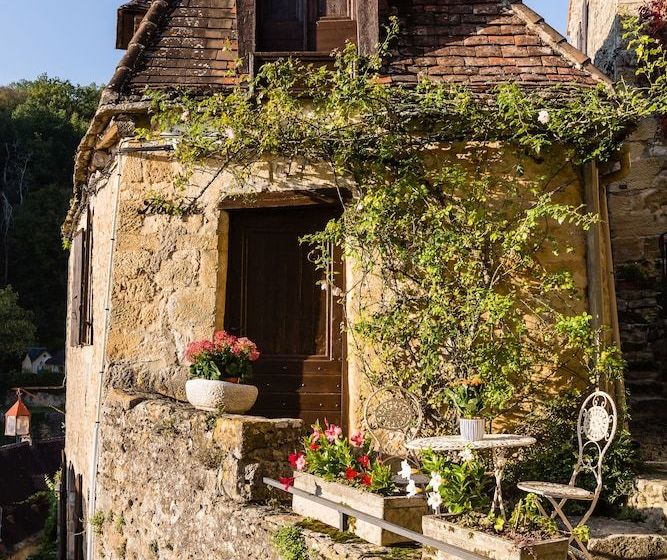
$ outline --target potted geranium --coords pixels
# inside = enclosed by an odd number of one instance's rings
[[[361,433],[354,434],[349,440],[345,438],[340,427],[325,420],[324,427],[318,422],[312,426],[312,432],[304,439],[302,451],[296,451],[289,456],[289,460],[295,476],[281,480],[288,487],[292,485],[299,489],[415,531],[421,532],[421,518],[428,512],[424,497],[405,496],[396,485],[391,467],[383,462],[371,448],[370,441]],[[316,519],[339,529],[340,517],[338,511],[315,503],[307,499],[293,495],[293,510],[300,515]],[[357,519],[350,528],[356,535],[374,544],[383,546],[408,541],[404,537],[391,533],[376,526]]]
[[[240,383],[252,377],[252,362],[258,360],[260,355],[254,342],[246,338],[238,338],[223,331],[216,331],[211,339],[196,341],[189,344],[186,351],[186,358],[190,364],[190,378],[186,383],[186,394],[189,402],[196,408],[213,412],[221,411],[234,414],[246,413],[254,404],[258,395],[257,387]]]
[[[463,438],[468,441],[477,441],[483,439],[486,432],[486,420],[481,416],[484,409],[484,401],[483,397],[484,385],[480,377],[472,377],[458,380],[454,385],[449,387],[445,391],[447,397],[451,403],[458,411],[460,433]]]
[[[429,452],[423,454],[423,471],[431,478],[426,488],[427,501],[434,514],[425,516],[422,521],[424,535],[492,560],[566,560],[568,548],[568,537],[559,530],[554,520],[540,514],[537,496],[529,495],[518,502],[508,520],[494,512],[489,513],[489,494],[493,484],[485,468],[471,449],[466,449],[455,457]],[[449,557],[438,553],[437,559]],[[408,471],[406,478],[411,479]]]

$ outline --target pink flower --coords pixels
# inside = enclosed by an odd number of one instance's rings
[[[293,477],[282,477],[278,480],[283,486],[285,490],[286,491],[290,491],[289,490],[294,484],[295,478]]]
[[[362,432],[358,432],[350,438],[351,443],[356,447],[360,447],[364,444],[365,438]]]
[[[295,464],[296,470],[300,472],[304,470],[306,466],[306,461],[305,456],[302,454],[296,459]]]
[[[334,424],[330,424],[325,431],[325,435],[330,443],[332,443],[338,439],[342,436],[342,428]]]
[[[193,362],[202,354],[206,352],[210,353],[215,351],[215,346],[212,341],[207,340],[203,340],[190,343],[187,348],[185,356],[188,361]]]
[[[315,442],[319,441],[322,436],[321,432],[317,429],[315,428],[314,427],[313,432],[310,437],[311,441],[311,442]]]
[[[237,337],[230,334],[225,331],[218,331],[214,333],[213,340],[215,344],[218,349],[233,348],[237,341]]]
[[[254,342],[253,342],[247,338],[243,337],[236,340],[233,345],[232,350],[235,354],[239,355],[243,354],[243,355],[247,356],[250,361],[255,361],[259,359],[260,355]]]
[[[297,463],[298,465],[300,459],[305,455],[301,452],[295,452],[290,454],[289,453],[288,460],[292,468],[295,469],[299,470],[301,469],[297,469]]]

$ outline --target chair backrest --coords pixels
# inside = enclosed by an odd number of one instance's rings
[[[577,425],[577,431],[579,451],[579,456],[572,479],[573,485],[579,473],[588,471],[595,477],[597,485],[596,492],[596,498],[602,489],[602,467],[604,458],[612,442],[616,432],[618,419],[616,407],[611,395],[599,390],[591,394],[584,402],[580,410]]]
[[[372,439],[376,448],[387,455],[400,455],[405,454],[405,443],[418,435],[423,423],[423,413],[419,402],[416,397],[403,388],[396,386],[391,386],[377,390],[366,399],[363,412],[363,418],[366,428]]]

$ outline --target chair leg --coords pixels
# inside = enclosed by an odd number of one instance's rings
[[[587,560],[593,560],[592,556],[588,551],[585,545],[575,533],[575,529],[561,508],[559,503],[549,496],[546,496],[553,507],[556,513],[570,533],[570,547],[576,550],[573,545],[573,540],[576,544],[577,547]]]

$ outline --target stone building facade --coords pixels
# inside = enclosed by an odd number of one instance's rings
[[[261,483],[262,476],[278,476],[284,469],[285,452],[296,447],[302,421],[275,418],[296,408],[306,422],[322,410],[330,411],[351,428],[359,427],[364,385],[352,346],[335,329],[327,332],[333,345],[317,357],[319,366],[338,373],[339,389],[325,394],[305,384],[290,366],[303,367],[303,355],[283,365],[285,378],[297,382],[260,385],[261,410],[273,418],[208,416],[182,403],[188,370],[183,358],[187,342],[210,336],[214,329],[237,327],[230,319],[235,300],[229,297],[236,244],[241,225],[258,231],[279,219],[280,228],[268,227],[272,234],[301,231],[295,226],[341,210],[329,191],[334,181],[328,171],[313,164],[294,170],[287,162],[267,161],[255,165],[242,197],[231,173],[216,174],[215,164],[198,170],[191,181],[193,193],[209,183],[197,214],[182,216],[146,213],[144,202],[149,191],[166,197],[175,193],[178,165],[171,156],[169,139],[140,143],[134,139],[134,127],[147,124],[146,88],[186,88],[199,95],[225,88],[233,81],[228,72],[238,58],[249,74],[283,48],[313,62],[328,61],[330,47],[352,35],[361,52],[371,52],[378,40],[380,26],[391,13],[401,22],[398,45],[383,70],[386,83],[415,83],[420,74],[467,85],[480,92],[510,79],[530,89],[556,83],[592,87],[608,81],[587,58],[521,2],[438,0],[407,3],[398,1],[326,1],[326,12],[291,43],[286,33],[275,35],[254,0],[136,0],[119,8],[118,45],[128,49],[105,91],[96,116],[77,153],[73,205],[66,227],[72,234],[67,357],[68,385],[67,445],[68,487],[72,502],[81,504],[67,513],[68,558],[184,559],[191,558],[271,558],[265,507],[256,504],[269,498]],[[582,309],[590,308],[599,324],[613,324],[612,283],[603,221],[587,233],[565,232],[574,251],[557,259],[575,273]],[[488,163],[498,174],[522,162],[527,179],[549,175],[559,184],[563,200],[599,211],[602,176],[594,164],[582,170],[566,164],[558,147],[536,162],[501,147],[488,147]],[[280,286],[280,274],[261,271],[254,276],[261,294],[262,285]],[[454,158],[481,147],[464,143],[449,148]],[[592,254],[599,256],[599,268],[588,267]],[[345,263],[349,281],[355,272]]]
[[[630,392],[631,427],[636,438],[641,442],[645,459],[657,461],[667,461],[667,439],[663,433],[667,419],[667,315],[665,293],[667,278],[667,142],[664,122],[647,119],[627,141],[625,167],[607,187],[607,191],[622,343],[625,358],[628,362],[627,385]],[[647,2],[626,0],[570,0],[568,31],[575,45],[588,54],[598,67],[614,79],[622,77],[633,80],[632,66],[623,44],[621,22],[622,14],[636,15]]]

